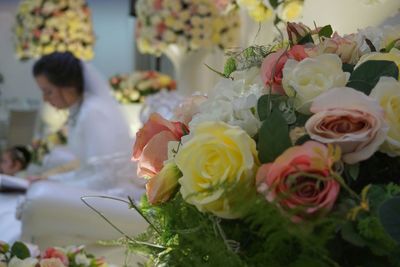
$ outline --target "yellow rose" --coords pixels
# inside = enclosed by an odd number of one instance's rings
[[[398,67],[400,70],[400,52],[398,49],[394,48],[392,49],[391,49],[389,53],[373,52],[365,55],[361,57],[355,68],[356,68],[362,64],[363,63],[369,60],[382,60],[393,61]]]
[[[389,130],[385,142],[381,145],[380,150],[390,156],[400,156],[400,83],[392,77],[381,77],[379,81],[371,92],[370,96],[378,100],[381,106],[385,112],[385,119],[389,126]]]
[[[294,0],[284,4],[282,12],[282,19],[286,21],[291,21],[298,18],[301,14],[303,9],[303,2],[299,0]]]
[[[237,196],[252,192],[255,181],[255,173],[258,163],[257,158],[256,143],[245,131],[238,127],[231,126],[222,122],[204,122],[197,126],[180,149],[175,158],[175,162],[181,171],[183,176],[179,180],[181,187],[180,191],[184,199],[189,203],[195,205],[201,212],[210,212],[222,218],[239,218],[241,214],[235,205],[241,198]]]

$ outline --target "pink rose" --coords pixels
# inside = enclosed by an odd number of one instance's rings
[[[371,157],[385,140],[388,127],[384,119],[384,111],[376,100],[360,92],[348,87],[333,88],[315,98],[310,109],[312,113],[316,113],[306,122],[305,128],[311,138],[322,143],[339,145],[341,147],[344,163],[353,164]]]
[[[340,36],[335,32],[332,38],[326,38],[317,46],[313,49],[313,53],[317,55],[328,53],[336,54],[340,57],[343,63],[356,64],[361,57],[361,53],[359,49],[358,44],[355,40],[353,35],[350,35],[343,37]]]
[[[200,111],[199,108],[202,103],[207,100],[207,97],[202,95],[196,95],[185,98],[185,99],[174,111],[175,118],[186,125],[188,125],[192,119],[192,117]]]
[[[183,135],[185,135],[188,131],[187,127],[180,122],[172,122],[164,119],[157,113],[153,113],[143,127],[136,133],[136,141],[134,145],[132,160],[139,161],[138,166],[138,175],[141,176],[152,177],[159,173],[163,166],[164,161],[168,159],[168,141],[179,141]]]
[[[42,256],[42,259],[58,259],[63,265],[68,266],[69,264],[68,258],[66,254],[62,251],[55,248],[50,248],[46,249]],[[58,265],[45,265],[48,266],[60,266]]]
[[[264,60],[261,67],[261,76],[262,80],[266,86],[271,86],[272,93],[281,94],[285,94],[282,85],[282,78],[283,76],[282,71],[286,62],[289,58],[298,61],[300,61],[308,56],[304,49],[304,47],[300,45],[294,45],[289,51],[285,51],[285,49],[281,49],[268,55]]]
[[[265,194],[266,199],[271,202],[276,202],[283,211],[287,212],[291,215],[294,222],[324,214],[331,210],[338,196],[340,189],[340,184],[333,177],[333,172],[332,168],[335,161],[339,160],[338,155],[334,153],[339,151],[330,150],[324,145],[311,140],[300,146],[292,147],[288,149],[272,163],[262,165],[259,169],[256,176],[258,192]]]

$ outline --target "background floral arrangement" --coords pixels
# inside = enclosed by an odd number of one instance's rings
[[[108,265],[102,258],[96,258],[93,255],[89,254],[85,251],[83,246],[76,247],[72,246],[65,248],[53,247],[46,249],[42,254],[37,247],[20,242],[15,242],[11,247],[9,244],[0,242],[0,266],[9,267],[83,267],[107,267]]]
[[[65,129],[62,129],[54,133],[48,135],[45,137],[46,138],[33,140],[32,145],[31,143],[30,149],[32,154],[32,158],[31,162],[35,164],[42,165],[44,159],[46,155],[50,153],[51,149],[55,146],[60,145],[66,145],[68,140],[67,135]]]
[[[116,75],[110,78],[109,82],[113,90],[113,94],[117,100],[119,102],[123,104],[134,103],[140,103],[144,102],[145,97],[149,95],[157,93],[164,89],[170,91],[176,89],[176,83],[170,76],[154,71],[139,71],[133,73],[129,75]]]
[[[300,16],[303,9],[304,0],[285,0],[281,1],[271,0],[217,0],[217,6],[222,10],[228,10],[233,8],[237,6],[247,11],[248,15],[256,22],[263,22],[273,18],[275,24],[281,20],[286,21],[290,21],[296,19]]]
[[[136,5],[137,17],[136,34],[136,38],[139,50],[143,53],[149,53],[159,55],[171,44],[176,44],[186,50],[194,50],[205,47],[205,48],[217,46],[224,48],[228,48],[236,45],[237,34],[239,25],[239,18],[236,10],[232,10],[223,14],[218,10],[214,2],[210,0],[170,0],[166,1],[162,0],[139,0]]]
[[[224,72],[225,77],[208,96],[194,96],[185,100],[176,111],[175,121],[169,121],[154,113],[138,133],[133,150],[133,159],[138,161],[138,175],[149,179],[146,186],[147,196],[137,208],[150,225],[148,232],[122,241],[133,251],[145,253],[150,259],[149,265],[164,266],[244,266],[400,266],[400,238],[398,227],[400,220],[400,93],[399,71],[400,57],[399,44],[400,32],[397,27],[368,28],[351,35],[341,36],[333,31],[330,25],[313,29],[301,24],[287,23],[288,39],[263,47],[250,47],[231,56],[226,64]]]
[[[14,29],[16,54],[19,59],[24,59],[35,58],[57,51],[61,52],[70,51],[77,57],[84,60],[89,60],[93,58],[94,54],[93,49],[95,38],[92,26],[90,9],[84,0],[24,0],[20,3],[16,17],[16,23]]]

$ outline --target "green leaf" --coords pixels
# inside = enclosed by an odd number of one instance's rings
[[[360,171],[360,166],[357,162],[357,164],[349,165],[345,165],[346,173],[353,181],[356,181],[359,175]]]
[[[257,146],[259,153],[259,158],[262,163],[272,162],[288,148],[291,147],[291,141],[289,135],[289,130],[286,121],[280,111],[274,110],[270,115],[263,123],[260,129],[258,138],[258,142]]]
[[[399,244],[400,244],[400,197],[395,197],[386,201],[380,206],[379,211],[379,216],[381,223],[388,234]]]
[[[28,248],[24,243],[17,241],[12,245],[11,250],[12,255],[16,256],[17,258],[22,259],[22,260],[30,257],[30,252]]]
[[[224,66],[224,73],[223,73],[225,77],[229,77],[230,76],[232,72],[236,71],[237,67],[236,65],[236,61],[233,57],[229,57],[231,58],[228,58]]]
[[[279,1],[277,0],[269,0],[271,6],[275,9],[279,6]]]
[[[314,43],[313,39],[310,33],[308,33],[308,34],[301,38],[297,43],[300,44]]]
[[[356,246],[363,247],[367,245],[367,244],[365,241],[359,234],[351,222],[346,222],[343,226],[341,230],[341,235],[343,239],[347,241]]]
[[[330,38],[333,32],[333,30],[331,26],[332,25],[327,25],[323,27],[322,27],[318,33],[319,37],[323,37]]]
[[[305,143],[306,142],[311,140],[310,136],[307,134],[304,135],[300,137],[300,138],[296,140],[295,145],[298,146],[296,145],[301,145]]]
[[[272,111],[279,108],[279,104],[283,101],[287,99],[287,97],[285,96],[273,94],[268,94],[261,96],[258,101],[257,108],[259,117],[261,121],[265,120],[270,115]]]
[[[369,95],[371,91],[382,76],[394,77],[397,81],[399,74],[399,70],[397,66],[393,61],[377,60],[371,60],[365,62],[355,69],[351,75],[348,83],[347,84],[348,87],[351,87],[368,95]]]
[[[346,63],[344,63],[343,62],[342,67],[343,72],[349,72],[351,74],[354,70],[355,65]]]

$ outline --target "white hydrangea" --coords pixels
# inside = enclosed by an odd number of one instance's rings
[[[400,38],[400,25],[386,25],[382,27],[368,27],[364,29],[358,30],[357,34],[355,39],[359,45],[362,54],[370,53],[371,52],[369,47],[365,41],[365,39],[369,39],[374,46],[378,51],[384,48],[388,45],[393,41]]]
[[[245,130],[250,136],[254,136],[258,131],[261,124],[256,111],[258,98],[263,94],[263,86],[256,84],[250,86],[246,85],[245,80],[233,80],[223,79],[216,86],[209,94],[208,99],[200,105],[200,112],[194,116],[188,127],[192,129],[201,122],[210,121],[222,121],[234,126],[238,126]]]

